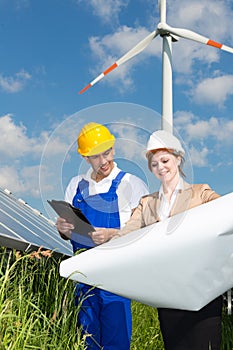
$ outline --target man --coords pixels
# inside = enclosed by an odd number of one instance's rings
[[[105,126],[92,122],[83,127],[78,137],[78,153],[90,164],[90,168],[85,175],[79,175],[71,179],[65,194],[65,200],[71,203],[76,207],[80,208],[84,214],[96,230],[90,233],[92,243],[86,243],[77,239],[77,234],[71,231],[75,228],[63,218],[57,218],[57,227],[60,234],[64,239],[70,239],[73,247],[74,252],[83,248],[88,249],[94,246],[106,242],[115,236],[119,228],[122,228],[129,219],[134,208],[136,208],[140,199],[143,195],[148,194],[147,188],[143,181],[131,174],[123,172],[119,169],[114,161],[114,148],[115,138]],[[130,342],[132,330],[132,321],[130,305],[130,300],[106,291],[95,288],[90,290],[90,286],[82,284],[78,284],[76,288],[76,303],[81,301],[82,305],[79,315],[79,323],[82,327],[83,332],[88,335],[86,339],[89,349],[120,350],[126,350],[130,349]]]

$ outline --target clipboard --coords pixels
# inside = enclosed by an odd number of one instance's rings
[[[57,214],[62,218],[66,219],[68,223],[74,224],[74,228],[73,232],[75,232],[81,235],[88,236],[88,233],[95,231],[94,227],[93,227],[89,221],[79,208],[77,208],[65,201],[59,200],[47,200],[47,201]]]

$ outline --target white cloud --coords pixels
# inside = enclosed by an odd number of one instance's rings
[[[30,6],[30,0],[16,0],[17,9],[19,10],[27,8]]]
[[[150,133],[146,129],[141,126],[133,124],[131,119],[126,117],[124,120],[119,120],[118,124],[112,126],[112,131],[115,136],[117,136],[116,149],[116,155],[128,159],[135,159],[138,161],[145,158],[142,151],[145,151],[145,139],[148,139]],[[139,120],[138,123],[139,125]]]
[[[195,88],[192,93],[194,100],[198,103],[206,103],[214,105],[223,106],[223,105],[227,98],[231,95],[233,95],[233,75],[224,75],[226,76],[222,76],[211,78],[209,78],[205,79],[198,84]]]
[[[212,164],[211,166],[216,166],[219,161],[219,155],[221,155],[221,159],[227,159],[228,162],[232,163],[232,152],[233,140],[232,136],[233,132],[233,121],[225,118],[218,118],[213,116],[207,119],[203,120],[190,112],[178,111],[175,115],[175,124],[180,135],[182,135],[184,143],[192,158],[193,165],[200,167]],[[224,148],[224,154],[221,152]]]
[[[167,22],[174,27],[185,28],[193,31],[215,41],[228,45],[233,42],[233,34],[229,29],[231,26],[233,13],[230,1],[206,0],[199,1],[193,0],[188,1],[184,0],[175,0],[168,3],[168,11]],[[218,62],[223,52],[214,48],[208,47],[202,44],[196,43],[190,40],[180,39],[179,42],[173,45],[174,51],[173,59],[174,67],[177,71],[182,72],[187,74],[192,72],[193,65],[197,62],[206,64],[208,66],[214,62]]]
[[[115,33],[107,35],[103,37],[92,37],[89,39],[89,43],[93,56],[95,59],[95,67],[101,66],[99,71],[92,69],[92,74],[97,76],[130,50],[150,33],[150,32],[143,27],[133,28],[122,26]],[[113,85],[117,83],[118,88],[124,92],[124,89],[133,88],[132,72],[136,69],[137,64],[147,59],[148,57],[161,55],[161,43],[155,40],[151,42],[143,52],[136,56],[131,60],[123,64],[108,76],[108,83]]]
[[[31,79],[31,75],[27,72],[23,70],[21,70],[13,76],[6,76],[0,75],[0,88],[4,91],[10,93],[16,93],[22,90],[25,86],[27,82],[27,81]]]
[[[196,149],[195,147],[191,146],[189,150],[189,153],[192,161],[192,165],[198,167],[204,167],[208,165],[208,158],[209,152],[208,148],[204,147],[200,150],[201,149]]]
[[[34,141],[29,139],[26,134],[26,128],[23,124],[17,125],[14,122],[12,117],[10,114],[0,117],[0,127],[1,131],[0,146],[0,150],[1,158],[13,158],[24,157],[26,153],[30,152],[33,146]]]
[[[22,123],[17,126],[10,114],[0,117],[0,128],[1,132],[0,145],[0,155],[1,159],[0,176],[0,187],[7,188],[13,192],[17,193],[23,193],[34,196],[38,196],[38,165],[34,165],[33,162],[40,157],[42,146],[37,150],[38,139],[28,137],[26,128]]]
[[[232,139],[233,129],[233,120],[225,118],[218,118],[213,116],[209,118],[204,120],[196,116],[192,112],[178,111],[175,114],[175,123],[180,133],[185,135],[185,138],[187,141],[200,140],[206,139],[211,137],[215,139],[215,141],[219,142],[223,142],[229,145],[233,143],[233,137]]]
[[[17,194],[26,194],[26,196],[30,195],[34,197],[39,197],[39,173],[41,158],[45,147],[50,139],[49,146],[46,151],[50,158],[50,160],[56,161],[56,157],[68,151],[70,147],[70,142],[66,135],[65,137],[66,132],[73,137],[72,130],[70,131],[61,127],[61,132],[50,140],[51,136],[48,131],[43,131],[36,137],[29,137],[27,129],[21,122],[18,126],[15,122],[11,114],[0,117],[0,128],[1,132],[0,145],[0,157],[1,161],[0,168],[0,187],[8,189]]]
[[[189,0],[188,2],[185,0],[173,0],[172,2],[168,2],[167,7],[168,12],[167,20],[171,25],[185,28],[196,31],[200,34],[211,37],[213,41],[214,40],[220,40],[224,38],[228,39],[233,38],[233,36],[228,29],[232,21],[232,9],[230,1],[208,0]],[[220,22],[221,26],[215,25]]]
[[[17,171],[15,167],[11,166],[1,166],[0,171],[0,187],[4,189],[5,188],[9,189],[11,191],[16,191],[16,192],[21,188],[19,180]]]
[[[183,0],[175,0],[167,3],[167,23],[172,26],[190,29],[215,41],[222,42],[226,45],[232,43],[233,37],[232,31],[229,31],[232,22],[233,12],[229,1],[207,0],[200,1],[194,0],[189,1]],[[133,28],[126,25],[122,24],[115,33],[111,33],[102,37],[90,37],[89,43],[95,62],[93,66],[101,68],[98,70],[92,70],[93,78],[98,75],[149,34],[149,30],[144,27],[137,27]],[[173,43],[172,47],[173,55],[173,69],[186,77],[189,76],[190,81],[195,82],[198,77],[196,70],[200,71],[200,67],[195,64],[203,64],[206,68],[210,68],[211,64],[219,61],[223,51],[189,40],[181,39],[177,43]],[[161,38],[158,37],[141,53],[133,58],[133,62],[124,64],[119,68],[110,74],[106,80],[108,84],[115,84],[119,90],[133,88],[133,83],[132,73],[139,63],[145,62],[147,58],[154,56],[161,57]],[[100,7],[103,6],[103,12],[105,2],[99,1],[91,2],[93,6],[97,6],[100,12]],[[208,73],[208,69],[203,69],[203,76]],[[145,25],[146,26],[151,21],[151,17]],[[117,6],[118,12],[122,6]],[[221,23],[221,25],[216,25],[216,23]]]
[[[0,167],[0,187],[4,189],[5,188],[9,189],[12,192],[16,194],[25,194],[33,197],[38,198],[40,194],[38,183],[39,183],[38,174],[39,176],[39,166],[27,166],[23,167],[14,165],[10,166],[5,165]]]
[[[34,165],[36,166],[25,166],[20,172],[20,179],[24,180],[23,181],[23,187],[21,188],[21,192],[25,193],[29,194],[28,193],[32,195],[32,197],[37,197],[37,199],[40,195],[40,190],[38,185],[39,183],[39,165]]]
[[[10,161],[15,161],[19,159],[23,159],[27,156],[30,156],[30,159],[38,159],[40,158],[44,148],[51,136],[48,131],[43,131],[36,137],[29,137],[27,133],[27,129],[21,122],[18,126],[15,122],[12,115],[8,114],[7,115],[0,117],[0,128],[1,132],[0,145],[0,152],[1,160]],[[55,156],[60,153],[69,146],[69,140],[65,134],[68,130],[64,130],[57,135],[58,136],[52,138],[46,151],[52,156]],[[71,129],[69,135],[74,136]]]
[[[57,191],[57,184],[61,183],[61,179],[64,163],[69,161],[69,151],[75,154],[77,146],[73,149],[80,126],[84,124],[84,119],[80,118],[64,117],[64,121],[58,124],[51,126],[52,133],[48,130],[43,130],[37,135],[30,136],[26,127],[23,123],[17,123],[12,115],[8,114],[0,117],[0,128],[1,132],[0,147],[0,157],[1,161],[0,168],[0,188],[7,188],[15,194],[25,199],[29,197],[39,198],[41,194],[41,178],[46,178],[43,182],[43,191],[47,193],[52,193]]]
[[[103,0],[89,0],[88,2],[84,0],[78,0],[78,2],[88,5],[92,8],[94,15],[100,17],[103,22],[107,22],[111,23],[113,21],[118,21],[118,16],[122,8],[127,6],[129,1],[130,0],[107,0],[109,1]]]
[[[32,0],[11,0],[11,6],[13,10],[18,11],[24,10],[24,9],[29,7],[30,5],[30,1]],[[2,5],[6,5],[3,3],[8,3],[8,0],[1,0],[0,3]]]

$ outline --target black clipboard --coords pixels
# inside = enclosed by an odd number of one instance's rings
[[[77,208],[73,206],[69,203],[65,201],[59,200],[47,200],[47,201],[54,210],[59,216],[60,217],[66,219],[68,223],[70,223],[74,225],[74,230],[72,231],[88,237],[88,233],[95,231],[94,227],[93,227],[89,221],[79,208]]]

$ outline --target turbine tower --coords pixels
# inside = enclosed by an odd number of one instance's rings
[[[214,41],[204,36],[187,29],[170,27],[166,22],[166,0],[159,0],[160,20],[156,29],[134,47],[98,76],[79,92],[81,94],[98,82],[108,74],[122,64],[126,62],[144,50],[150,43],[153,39],[160,35],[163,41],[162,50],[162,115],[161,128],[169,132],[173,133],[173,103],[172,80],[172,42],[178,41],[179,38],[182,38],[194,41],[233,53],[233,48]]]

